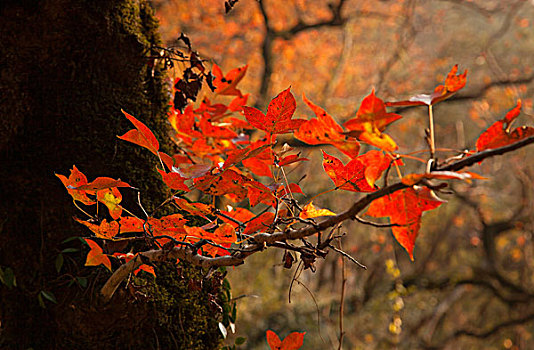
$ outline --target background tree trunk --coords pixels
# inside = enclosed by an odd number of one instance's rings
[[[200,270],[188,270],[180,275],[167,265],[158,271],[158,280],[150,287],[157,292],[154,299],[134,299],[130,292],[119,292],[108,306],[97,307],[94,300],[99,287],[108,276],[103,269],[83,268],[87,249],[76,240],[62,243],[66,238],[88,234],[86,230],[73,222],[72,215],[79,215],[54,172],[68,175],[73,163],[92,180],[99,175],[119,178],[142,190],[144,206],[149,207],[164,198],[165,192],[162,182],[154,170],[155,158],[148,152],[116,138],[132,127],[119,110],[126,110],[147,124],[161,141],[166,137],[165,114],[168,97],[162,70],[149,67],[147,57],[153,44],[158,44],[157,23],[146,1],[109,0],[105,1],[43,0],[39,1],[5,1],[0,4],[0,194],[0,268],[14,271],[16,287],[0,286],[0,347],[45,349],[68,348],[146,348],[211,349],[221,342],[216,320],[220,314],[211,301],[220,290],[222,275],[191,290],[189,279],[201,280]],[[55,262],[60,251],[68,247],[81,248],[78,252],[66,254],[61,272],[56,271]],[[42,291],[54,293],[57,305],[41,297],[45,307],[39,305],[38,297]]]

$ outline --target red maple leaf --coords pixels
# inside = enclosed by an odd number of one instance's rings
[[[127,119],[130,120],[136,129],[131,130],[121,136],[118,136],[118,138],[131,142],[146,148],[156,155],[158,156],[159,144],[156,138],[150,129],[144,124],[138,120],[134,117],[123,110],[121,110]]]
[[[266,115],[257,109],[252,107],[243,107],[246,119],[253,126],[270,134],[276,134],[287,133],[297,129],[305,122],[305,120],[299,119],[291,119],[296,109],[296,102],[294,97],[289,88],[288,88],[276,96],[269,104]]]
[[[519,116],[521,109],[521,100],[518,100],[516,107],[509,111],[503,119],[496,122],[480,135],[476,143],[477,151],[482,151],[488,149],[496,148],[508,145],[534,135],[534,128],[525,126],[519,127],[512,131],[510,131],[512,122]]]
[[[273,222],[274,220],[275,214],[271,212],[266,212],[251,220],[246,226],[244,232],[243,230],[243,234],[252,234],[256,232],[257,231],[263,231],[263,232],[268,229]]]
[[[375,217],[389,217],[392,224],[400,225],[392,227],[393,234],[398,243],[407,251],[412,261],[414,260],[413,253],[416,238],[420,228],[422,212],[437,208],[443,201],[437,200],[428,188],[407,188],[374,200],[371,204],[366,214]]]
[[[177,190],[181,190],[186,192],[190,192],[188,186],[183,182],[188,179],[183,177],[177,172],[172,171],[174,172],[167,173],[164,171],[160,169],[158,169],[158,171],[161,175],[164,182],[170,189]]]
[[[325,144],[330,144],[349,156],[349,157],[354,158],[359,155],[360,143],[354,138],[344,135],[343,134],[344,130],[325,110],[309,101],[304,95],[303,97],[304,102],[310,107],[317,117],[309,120],[302,124],[294,134],[296,138],[308,144],[314,145]]]
[[[56,175],[62,182],[65,187],[66,187],[69,194],[74,199],[72,200],[81,202],[86,205],[92,205],[96,203],[96,202],[87,197],[87,192],[83,190],[77,188],[81,186],[87,184],[87,177],[83,173],[78,170],[76,166],[73,166],[69,178],[67,178],[63,175],[57,174]]]
[[[391,158],[385,155],[380,151],[370,151],[353,159],[345,165],[337,158],[328,154],[323,151],[323,166],[326,172],[338,188],[345,190],[357,192],[371,192],[376,190],[375,182],[389,166],[391,163]]]
[[[99,177],[91,182],[77,187],[76,189],[86,191],[93,194],[100,190],[112,188],[117,187],[131,187],[129,184],[122,181],[120,179],[116,180],[112,178],[106,177]]]
[[[97,238],[108,239],[113,239],[119,232],[119,223],[116,221],[112,221],[108,223],[105,218],[99,225],[86,221],[74,217],[74,220],[84,225],[90,229],[94,233]]]
[[[212,71],[215,78],[213,81],[213,84],[216,88],[215,92],[220,95],[231,95],[242,96],[241,91],[236,88],[237,84],[242,80],[247,70],[248,65],[241,67],[233,69],[225,75],[223,75],[222,71],[218,65],[214,64]]]
[[[382,133],[389,124],[403,117],[394,113],[387,113],[384,102],[380,99],[376,97],[373,89],[370,95],[364,98],[355,117],[344,123],[344,125],[349,131],[344,134],[358,138],[359,140],[387,151],[395,151],[398,147],[391,137]]]
[[[97,266],[102,264],[111,271],[111,263],[107,255],[103,254],[103,250],[97,243],[90,239],[84,238],[85,242],[88,244],[91,249],[88,254],[86,260],[85,266]]]
[[[228,169],[221,173],[217,174],[209,174],[195,181],[195,187],[205,193],[217,196],[222,196],[228,194],[234,194],[238,200],[244,199],[247,195],[247,190],[243,187],[244,183],[248,181],[248,178],[231,169]]]
[[[276,333],[270,330],[266,331],[266,338],[271,350],[296,350],[301,348],[303,344],[303,339],[306,332],[293,332],[289,334],[282,342]]]

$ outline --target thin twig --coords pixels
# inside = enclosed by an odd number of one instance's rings
[[[347,280],[345,266],[344,255],[341,259],[342,278],[341,291],[340,301],[339,316],[339,343],[338,350],[342,350],[342,346],[345,332],[344,331],[344,311],[345,293],[345,289]],[[341,239],[338,239],[339,251],[342,251],[341,243]]]
[[[339,249],[332,245],[329,245],[329,247],[338,253],[347,258],[356,264],[360,267],[366,270],[367,270],[367,267],[359,262],[351,256],[345,252]]]

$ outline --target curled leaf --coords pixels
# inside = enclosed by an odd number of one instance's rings
[[[386,102],[386,106],[405,106],[428,105],[433,105],[450,97],[459,90],[465,86],[466,83],[467,69],[461,74],[457,74],[458,70],[458,65],[456,64],[448,74],[443,85],[438,85],[432,94],[422,94],[414,96],[407,100],[392,102]]]

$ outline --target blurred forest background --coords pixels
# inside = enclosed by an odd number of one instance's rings
[[[489,159],[473,170],[491,177],[491,181],[454,184],[447,204],[425,216],[415,252],[415,262],[396,244],[388,231],[356,223],[344,225],[343,248],[368,267],[366,271],[332,253],[317,265],[317,272],[302,271],[292,283],[295,271],[282,268],[282,252],[271,251],[251,257],[246,264],[229,273],[234,297],[239,297],[237,335],[247,337],[247,349],[265,349],[265,329],[272,329],[282,337],[293,331],[307,331],[304,349],[338,348],[340,301],[344,301],[344,349],[529,349],[534,343],[534,295],[533,188],[534,164],[527,148],[506,156]],[[474,149],[474,142],[483,130],[500,118],[521,98],[523,106],[519,124],[532,123],[534,83],[534,1],[514,0],[397,0],[333,0],[329,2],[308,0],[240,0],[225,16],[223,0],[153,0],[162,36],[168,46],[178,45],[180,33],[186,33],[202,58],[220,65],[224,71],[248,64],[248,72],[239,87],[250,94],[249,104],[264,108],[273,96],[290,85],[298,101],[297,117],[311,116],[311,111],[302,103],[302,94],[324,108],[341,123],[354,115],[362,99],[374,88],[378,96],[385,100],[405,99],[414,94],[428,92],[441,83],[454,63],[469,71],[467,86],[459,94],[435,107],[437,147],[450,150]],[[427,124],[426,108],[405,108],[399,111],[405,118],[389,127],[389,132],[399,144],[401,153],[425,149],[424,130]],[[313,174],[300,183],[309,198],[329,188],[331,182],[320,168],[320,159],[312,159],[309,163],[294,170],[291,176],[297,179],[306,174]],[[315,204],[337,212],[343,210],[355,195],[334,193],[316,198]],[[413,161],[413,169],[420,171],[425,166]],[[310,149],[302,148],[303,156],[311,155]],[[327,151],[343,157],[333,149],[321,147]],[[341,298],[343,284],[346,294]]]

